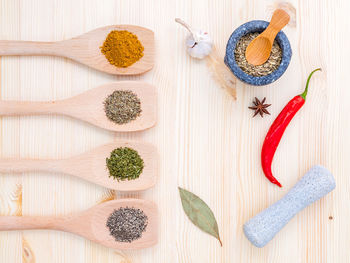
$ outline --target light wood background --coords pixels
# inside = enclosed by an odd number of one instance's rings
[[[69,38],[99,27],[114,24],[132,24],[144,26],[154,30],[156,38],[156,64],[152,71],[137,77],[114,77],[96,71],[63,58],[45,57],[1,57],[1,99],[41,101],[66,98],[106,83],[118,80],[144,80],[157,86],[159,95],[159,121],[155,127],[147,131],[124,134],[115,134],[69,118],[54,116],[0,118],[1,157],[61,158],[71,156],[118,139],[135,139],[153,143],[158,147],[161,158],[159,181],[154,188],[143,193],[115,194],[115,198],[132,197],[154,200],[158,205],[160,213],[160,238],[157,246],[139,251],[114,251],[68,233],[49,231],[0,232],[0,262],[8,263],[111,262],[349,262],[350,168],[349,109],[350,90],[348,83],[350,26],[348,16],[349,0],[290,0],[296,11],[295,23],[285,29],[294,51],[292,61],[286,73],[276,83],[263,87],[251,87],[238,82],[238,98],[236,102],[226,95],[212,79],[204,62],[190,59],[182,45],[186,32],[174,22],[174,17],[180,17],[195,27],[206,29],[212,36],[219,51],[223,55],[226,43],[233,30],[243,23],[255,19],[267,19],[277,2],[264,0],[176,0],[130,1],[114,0],[0,0],[0,39],[52,41]],[[60,174],[0,174],[0,215],[60,215],[82,210],[114,196],[113,192],[76,178]],[[246,220],[284,195],[313,164],[321,164],[333,171],[338,187],[325,198],[301,212],[263,249],[254,248],[243,235],[242,226]],[[280,190],[265,179],[261,170],[259,156],[264,137],[273,120],[288,101],[303,90],[308,72],[317,67],[322,67],[323,72],[314,75],[306,104],[297,115],[287,130],[277,151],[273,165],[273,171],[284,187]],[[181,186],[199,195],[212,209],[218,221],[223,247],[213,238],[199,230],[189,222],[181,207],[177,186]],[[251,119],[252,112],[247,108],[255,96],[262,98],[266,96],[270,107],[271,116]]]

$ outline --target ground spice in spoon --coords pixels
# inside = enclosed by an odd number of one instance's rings
[[[106,158],[106,164],[110,175],[108,176],[119,181],[130,180],[138,179],[144,168],[144,162],[136,150],[126,147],[120,147],[113,150],[111,153],[109,158]]]
[[[122,207],[112,213],[108,218],[106,225],[110,231],[110,235],[114,237],[116,241],[121,242],[127,242],[131,243],[133,241],[142,237],[142,233],[146,231],[146,228],[148,224],[148,218],[142,210],[131,207],[132,208],[126,207],[124,208]]]
[[[138,39],[136,35],[132,33],[125,30],[119,31],[113,29],[108,35],[102,46],[100,47],[101,51],[105,56],[109,62],[111,64],[117,67],[129,67],[143,57],[144,47]]]
[[[132,91],[118,90],[115,91],[106,98],[104,102],[104,108],[107,118],[117,124],[124,124],[136,119],[142,113],[140,99]]]
[[[248,63],[246,59],[245,54],[246,49],[250,42],[260,34],[258,31],[254,33],[249,33],[245,35],[240,39],[236,45],[234,53],[235,59],[238,66],[246,73],[253,76],[258,77],[265,76],[275,71],[279,66],[281,62],[282,58],[282,50],[276,40],[274,41],[269,59],[263,64],[258,66],[253,65]]]

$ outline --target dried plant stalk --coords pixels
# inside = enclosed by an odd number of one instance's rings
[[[231,96],[236,100],[236,79],[233,74],[224,62],[223,58],[219,55],[217,51],[214,46],[212,52],[206,57],[207,61],[207,64],[211,72],[213,77],[227,93]]]

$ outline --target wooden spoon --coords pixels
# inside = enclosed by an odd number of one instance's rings
[[[0,115],[6,116],[17,115],[50,114],[59,114],[68,116],[88,122],[92,124],[108,130],[122,132],[137,131],[146,129],[154,126],[156,122],[157,106],[157,99],[155,87],[144,82],[128,81],[124,81],[107,84],[88,91],[74,97],[63,100],[48,102],[33,102],[11,101],[0,101]],[[132,91],[137,95],[141,102],[141,115],[134,120],[128,123],[119,125],[113,122],[107,118],[104,109],[104,102],[108,95],[112,94],[116,90],[128,90]]]
[[[270,56],[271,51],[274,40],[279,31],[286,25],[289,23],[290,17],[287,12],[281,9],[277,9],[273,14],[270,23],[266,29],[257,37],[249,44],[246,50],[245,55],[248,62],[249,63],[255,66],[264,64]]]
[[[75,214],[67,216],[0,216],[0,231],[17,230],[46,229],[58,230],[73,233],[110,248],[119,249],[137,249],[149,247],[155,245],[158,240],[158,212],[157,207],[153,202],[137,199],[119,199],[105,202],[97,205],[85,211]],[[115,240],[113,236],[111,236],[109,230],[106,226],[107,219],[114,210],[121,207],[132,207],[140,209],[145,213],[148,218],[148,224],[145,231],[140,238],[129,243],[119,242]]]
[[[131,142],[116,142],[104,145],[82,154],[70,158],[64,159],[0,159],[0,172],[8,173],[15,172],[13,173],[32,172],[34,171],[43,172],[62,173],[75,176],[110,189],[114,189],[120,191],[139,191],[147,189],[155,185],[158,174],[158,160],[159,158],[156,147],[147,143],[135,142],[129,141]],[[115,180],[111,177],[109,177],[109,172],[106,166],[106,160],[110,155],[111,152],[118,147],[129,147],[137,151],[143,160],[144,162],[144,168],[138,179],[121,181]]]
[[[0,56],[19,55],[48,55],[66,57],[101,71],[116,75],[131,75],[140,74],[150,70],[154,64],[154,35],[153,31],[139,26],[129,25],[113,25],[99,28],[77,37],[67,40],[52,42],[15,41],[5,40],[0,41]],[[126,30],[136,35],[144,47],[144,56],[138,61],[132,65],[126,68],[119,68],[110,64],[103,53],[101,53],[100,47],[102,46],[107,36],[112,30]]]

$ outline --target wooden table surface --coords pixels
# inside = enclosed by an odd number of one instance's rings
[[[193,60],[186,54],[183,44],[186,34],[183,28],[174,22],[174,17],[180,17],[195,27],[205,29],[211,34],[219,51],[223,57],[226,43],[233,30],[243,23],[255,19],[267,19],[278,2],[251,0],[176,0],[129,1],[115,0],[52,0],[0,0],[0,39],[17,40],[53,41],[70,38],[101,26],[116,24],[133,24],[151,28],[156,34],[156,64],[152,71],[138,77],[116,77],[101,73],[66,59],[51,57],[1,57],[1,99],[41,101],[67,98],[106,83],[119,80],[143,80],[156,85],[159,95],[159,118],[156,126],[148,131],[123,134],[115,134],[72,119],[58,116],[6,117],[0,119],[1,157],[56,158],[68,157],[118,139],[132,139],[154,143],[158,148],[161,158],[159,180],[154,188],[141,193],[119,194],[70,176],[59,174],[33,173],[0,175],[0,215],[62,215],[86,209],[108,198],[134,197],[152,200],[158,204],[160,213],[160,236],[158,246],[138,251],[113,251],[72,234],[52,231],[16,231],[0,233],[0,262],[8,263],[27,262],[33,263],[86,262],[284,262],[350,262],[349,192],[350,182],[350,163],[347,159],[350,153],[349,125],[350,91],[348,84],[350,26],[348,16],[349,0],[330,0],[290,1],[296,12],[294,22],[284,30],[291,42],[293,53],[291,64],[285,74],[273,84],[262,87],[253,87],[237,82],[238,99],[234,102],[212,79],[204,61]],[[322,164],[332,171],[338,184],[336,190],[300,213],[264,248],[254,248],[243,235],[242,226],[245,221],[283,196],[313,164]],[[287,129],[275,156],[272,168],[284,187],[280,189],[269,183],[262,173],[259,156],[264,137],[273,120],[288,101],[303,90],[308,73],[316,67],[322,67],[323,72],[314,74],[306,104]],[[182,209],[178,193],[177,186],[181,186],[200,196],[212,209],[217,219],[223,243],[221,248],[217,240],[197,229],[188,219]],[[252,118],[252,113],[248,108],[255,96],[259,98],[267,97],[270,108],[271,116]]]

